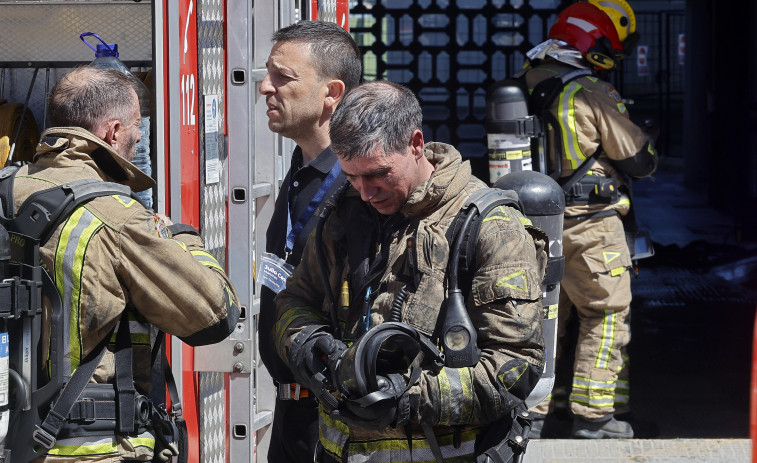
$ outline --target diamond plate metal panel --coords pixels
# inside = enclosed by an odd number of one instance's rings
[[[225,410],[224,373],[199,373],[199,395],[200,461],[204,463],[225,463]]]
[[[197,5],[198,75],[199,101],[203,103],[207,95],[217,95],[218,133],[218,157],[221,181],[209,184],[206,176],[205,113],[205,104],[200,104],[199,120],[200,174],[201,179],[200,202],[200,226],[207,250],[225,267],[226,233],[225,224],[227,175],[225,171],[226,157],[224,135],[224,110],[223,27],[223,6],[221,0],[200,0]],[[225,459],[225,440],[224,373],[200,373],[200,460],[204,463],[223,463]]]
[[[208,184],[205,177],[206,154],[205,149],[205,122],[204,105],[200,105],[200,147],[201,179],[202,185],[200,202],[201,206],[201,227],[207,250],[224,265],[225,257],[225,207],[227,194],[226,189],[226,173],[224,167],[226,160],[224,133],[224,88],[223,51],[223,13],[221,0],[206,0],[198,2],[198,23],[197,27],[198,45],[198,77],[201,103],[206,95],[216,95],[218,99],[218,137],[219,162],[221,167],[221,180],[217,183]]]
[[[109,43],[118,43],[121,60],[148,61],[152,59],[152,39],[151,2],[147,1],[136,3],[132,1],[90,2],[34,2],[14,3],[0,0],[0,62],[15,61],[92,61],[93,51],[80,41],[79,35],[83,32],[95,32]]]
[[[318,2],[318,19],[325,21],[333,22],[337,22],[336,17],[336,0],[325,0]]]

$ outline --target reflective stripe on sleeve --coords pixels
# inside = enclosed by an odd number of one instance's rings
[[[220,265],[216,259],[212,255],[207,252],[203,250],[192,250],[190,252],[193,257],[203,265],[209,267],[214,268],[218,270],[223,273],[226,271]]]
[[[440,415],[438,424],[450,426],[452,425],[467,424],[472,420],[474,408],[474,398],[473,383],[470,368],[445,368],[437,375],[439,390]]]
[[[319,439],[325,450],[341,459],[344,447],[349,439],[349,431],[348,427],[345,423],[332,419],[324,410],[322,406],[319,406]]]

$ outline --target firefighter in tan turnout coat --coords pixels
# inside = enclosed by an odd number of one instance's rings
[[[633,10],[624,0],[592,1],[573,4],[561,13],[550,31],[550,39],[528,52],[529,63],[525,76],[529,89],[555,76],[564,76],[578,68],[595,71],[567,82],[561,89],[549,111],[553,117],[548,134],[551,160],[561,166],[559,181],[564,185],[571,181],[572,187],[567,191],[563,242],[565,266],[559,305],[559,334],[564,336],[572,305],[576,308],[580,324],[569,401],[573,417],[573,436],[581,438],[632,437],[633,431],[629,423],[614,419],[615,410],[628,411],[628,374],[626,349],[630,339],[631,257],[621,217],[626,216],[630,208],[630,178],[640,178],[653,174],[657,165],[657,155],[647,135],[629,119],[628,112],[618,92],[608,83],[597,76],[597,71],[609,71],[626,54],[630,53],[638,40]],[[534,409],[538,413],[533,432],[538,437],[545,416],[552,408],[550,397]]]
[[[53,277],[62,300],[65,318],[63,368],[66,376],[71,376],[81,362],[109,335],[126,310],[133,349],[133,377],[138,394],[150,394],[150,324],[194,346],[218,342],[231,334],[239,317],[238,299],[222,267],[205,249],[198,233],[186,225],[173,225],[128,196],[99,196],[79,207],[58,228],[40,251],[43,265]],[[129,162],[139,135],[140,114],[138,101],[130,80],[116,71],[84,67],[73,71],[61,79],[51,91],[50,116],[53,127],[44,132],[33,163],[22,167],[15,177],[14,196],[16,209],[34,192],[76,180],[91,179],[121,183],[139,191],[153,187],[153,181]],[[103,432],[93,435],[74,431],[78,422],[68,421],[53,447],[37,461],[54,462],[91,461],[152,461],[156,440],[149,426],[131,433]],[[90,382],[99,383],[115,382],[114,354],[107,350]]]
[[[423,142],[420,105],[406,88],[386,82],[365,83],[347,94],[331,121],[332,145],[352,186],[341,199],[323,227],[322,244],[312,235],[301,262],[276,300],[278,318],[275,335],[280,355],[303,381],[313,383],[308,364],[325,349],[335,358],[368,330],[385,324],[399,304],[402,321],[430,338],[447,294],[446,275],[450,249],[445,234],[467,197],[486,185],[471,175],[470,166],[451,145]],[[544,356],[540,288],[546,265],[545,238],[516,208],[499,207],[487,216],[478,235],[476,269],[466,306],[483,352],[475,366],[459,368],[444,367],[437,374],[425,369],[415,380],[409,372],[382,379],[382,390],[394,391],[397,400],[382,414],[341,401],[333,408],[321,402],[320,461],[367,462],[435,461],[434,444],[445,460],[451,457],[473,462],[476,442],[488,424],[504,418],[524,401],[540,377]],[[318,254],[321,244],[331,293],[350,292],[338,314],[340,340],[329,323],[329,303],[323,289]]]

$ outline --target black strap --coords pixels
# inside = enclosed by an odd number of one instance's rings
[[[50,449],[55,444],[58,434],[72,412],[74,407],[100,362],[111,338],[110,332],[79,366],[64,387],[54,405],[45,418],[41,425],[37,426],[33,434],[34,440],[45,448]],[[117,418],[118,431],[126,433],[134,431],[135,403],[136,393],[133,382],[132,369],[132,353],[127,311],[124,311],[120,321],[116,341],[115,362],[116,366]]]
[[[74,404],[78,399],[91,378],[100,362],[109,342],[111,334],[108,334],[94,350],[90,353],[85,361],[81,363],[61,392],[53,407],[40,425],[33,431],[33,439],[48,450],[54,446],[59,432],[65,423],[66,417],[70,414]]]
[[[565,257],[561,255],[554,257],[549,257],[548,260],[546,269],[542,284],[547,285],[552,285],[560,283],[564,275]]]
[[[14,216],[14,203],[13,186],[15,174],[21,166],[13,165],[0,169],[0,219],[4,224]]]
[[[594,164],[602,151],[601,146],[598,146],[596,151],[588,158],[565,180],[559,182],[564,192],[567,194],[571,191],[575,184],[583,178]]]
[[[165,350],[163,350],[161,362],[165,385],[168,390],[172,408],[172,416],[177,417],[181,417],[182,413],[182,409],[181,402],[175,380],[166,355]],[[151,355],[152,357],[152,364],[156,363],[157,357],[161,354],[161,350],[164,340],[166,334],[162,331],[158,331]]]
[[[118,412],[117,419],[117,428],[119,432],[126,433],[134,432],[134,424],[136,391],[134,386],[132,368],[132,348],[128,316],[128,311],[124,311],[120,320],[116,340],[116,349],[114,355],[115,359],[116,381],[115,387],[116,391],[116,400]]]
[[[153,365],[162,351],[162,357],[161,361],[164,381],[171,401],[171,412],[168,417],[169,423],[167,423],[171,429],[173,442],[168,442],[165,436],[155,436],[160,439],[175,450],[177,455],[176,463],[187,463],[189,451],[188,432],[185,420],[182,417],[182,407],[181,402],[173,373],[168,362],[165,351],[162,347],[165,336],[164,331],[158,331],[155,343],[152,350],[152,363]],[[163,431],[160,429],[155,430],[159,433]]]
[[[98,400],[88,398],[76,401],[71,411],[68,415],[68,422],[93,422],[97,420],[102,420],[113,421],[117,419],[118,412],[116,402],[112,401]]]
[[[25,236],[37,237],[44,244],[60,223],[67,219],[73,210],[83,203],[100,196],[119,195],[128,196],[139,201],[130,188],[119,184],[90,179],[67,183],[36,192],[28,197],[21,206],[15,218],[9,225],[9,230]]]

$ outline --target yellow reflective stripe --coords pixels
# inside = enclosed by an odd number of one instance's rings
[[[127,208],[128,208],[137,203],[137,201],[130,197],[126,196],[117,195],[113,195],[113,199],[114,198],[120,203]]]
[[[439,391],[440,414],[438,424],[443,425],[457,425],[470,423],[473,417],[474,405],[474,396],[472,375],[470,369],[466,367],[462,368],[449,368],[445,367],[437,376]]]
[[[411,437],[412,444],[408,444],[407,438],[387,438],[366,440],[362,441],[356,440],[351,440],[348,445],[348,461],[370,461],[400,463],[434,463],[436,460],[425,437]],[[460,444],[458,448],[454,444],[454,434],[435,435],[445,463],[461,463],[473,461],[475,440],[479,430],[469,430],[460,434]]]
[[[531,221],[531,220],[524,216],[521,216],[520,219],[521,223],[525,226],[531,226],[533,225]]]
[[[48,455],[54,455],[62,457],[101,456],[115,454],[119,454],[118,444],[113,438],[109,437],[89,444],[79,445],[56,445],[48,451]],[[155,446],[155,438],[136,438],[127,438],[128,442],[135,448],[142,447],[148,448],[152,450]]]
[[[212,255],[207,252],[203,250],[194,250],[189,253],[203,265],[208,267],[215,268],[220,271],[225,273],[225,271],[218,262]]]
[[[325,450],[341,458],[342,453],[349,436],[349,428],[345,423],[332,419],[324,410],[322,404],[319,407],[319,439]]]
[[[626,267],[618,267],[611,270],[610,273],[611,276],[618,276],[624,273],[626,269]]]
[[[621,253],[620,252],[612,251],[604,251],[603,254],[604,263],[607,264],[611,263],[614,260],[620,257]]]
[[[130,333],[130,337],[132,344],[145,345],[151,345],[150,338],[150,334]],[[117,334],[117,330],[112,334],[109,342],[112,344],[116,344]]]
[[[82,357],[82,342],[80,328],[81,290],[82,276],[86,251],[90,240],[103,225],[102,221],[84,207],[79,207],[72,213],[63,226],[57,245],[55,254],[54,271],[56,286],[63,302],[64,326],[68,326],[69,330],[64,330],[64,345],[69,350],[63,354],[69,361],[64,363],[64,374],[68,377],[78,366]]]
[[[630,206],[631,203],[629,198],[627,196],[623,195],[618,201],[617,204],[623,206]]]
[[[451,392],[451,385],[447,374],[448,368],[443,368],[437,376],[437,378],[439,389],[439,418],[438,423],[442,425],[446,425],[450,423],[451,419],[451,410],[457,404],[453,403]]]
[[[529,364],[526,362],[522,362],[508,370],[504,371],[496,377],[505,388],[508,392],[518,382],[524,373],[528,370]]]
[[[561,128],[561,136],[565,154],[571,165],[571,169],[577,169],[580,163],[586,158],[581,149],[578,142],[575,115],[575,94],[584,87],[576,82],[572,82],[564,88],[559,97],[557,111],[559,124]]]
[[[615,387],[615,381],[611,380],[603,381],[592,380],[591,378],[583,376],[576,375],[573,380],[573,387],[580,388],[588,390],[609,391],[613,390]]]
[[[596,381],[586,377],[580,376],[575,376],[573,382],[573,388],[570,397],[570,401],[581,403],[588,406],[596,408],[603,408],[612,407],[617,402],[614,381]]]
[[[509,221],[511,220],[504,206],[500,205],[494,208],[490,214],[481,222],[487,222],[491,220],[498,220]],[[490,215],[497,212],[501,213],[501,215]]]
[[[528,291],[527,279],[525,270],[519,270],[500,279],[496,282],[496,286],[509,288],[519,290],[526,292]]]
[[[606,395],[584,394],[578,392],[574,390],[570,396],[570,401],[583,404],[590,407],[597,408],[606,408],[613,407],[615,402],[614,394],[612,395]]]
[[[181,241],[174,239],[172,239],[172,241],[179,245],[184,251],[186,251],[188,250],[186,244]]]
[[[605,310],[603,319],[602,320],[602,336],[599,349],[595,363],[595,368],[602,369],[608,369],[615,338],[617,314],[613,311]]]

